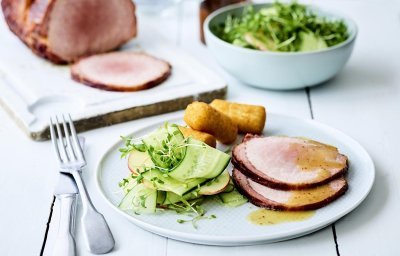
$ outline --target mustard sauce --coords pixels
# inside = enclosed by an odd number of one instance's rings
[[[309,189],[300,190],[294,191],[291,192],[291,196],[287,202],[285,204],[292,206],[309,204],[322,201],[329,197],[336,192],[332,188],[329,183],[328,184],[313,188]]]
[[[293,212],[285,211],[276,211],[265,209],[259,209],[249,214],[247,218],[252,224],[264,226],[278,224],[288,222],[293,222],[302,221],[311,218],[315,213],[315,211],[297,211]]]
[[[338,152],[337,148],[332,146],[320,143],[315,141],[309,140],[308,142],[313,145],[307,147],[303,145],[299,144],[291,144],[292,150],[297,151],[297,156],[296,163],[299,168],[303,171],[312,171],[319,170],[318,175],[316,180],[323,180],[331,176],[330,170],[337,168],[339,169],[343,168],[343,163],[336,160]]]

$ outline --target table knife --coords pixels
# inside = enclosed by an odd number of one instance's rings
[[[59,202],[60,208],[60,216],[59,221],[58,232],[55,243],[53,251],[53,256],[75,256],[76,251],[75,247],[74,234],[75,227],[76,205],[76,199],[78,195],[78,189],[72,175],[59,172],[59,175],[57,184],[55,187],[54,194]],[[83,149],[84,146],[84,137],[79,137],[80,143]]]
[[[60,207],[60,216],[59,221],[58,232],[55,243],[53,251],[53,256],[75,256],[75,243],[73,233],[74,233],[76,208],[76,198],[78,194],[78,190],[74,181],[70,174],[60,174],[57,186],[54,193],[59,203]]]

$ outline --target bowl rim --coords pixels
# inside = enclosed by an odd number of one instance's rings
[[[273,2],[255,3],[244,2],[242,3],[232,4],[221,8],[211,13],[204,21],[203,28],[205,35],[206,44],[208,45],[208,38],[212,38],[215,42],[221,45],[224,45],[235,50],[246,52],[252,54],[274,55],[279,56],[304,55],[311,55],[326,52],[332,51],[350,44],[356,39],[358,33],[358,29],[357,25],[354,20],[346,15],[340,13],[328,11],[324,8],[321,8],[317,5],[311,4],[305,5],[309,8],[311,8],[314,10],[318,10],[331,15],[335,17],[340,18],[348,24],[353,28],[352,32],[346,40],[338,44],[324,49],[311,51],[285,52],[263,51],[255,49],[246,48],[234,45],[223,40],[214,34],[211,30],[209,25],[214,18],[220,14],[229,12],[249,5],[258,6],[273,4]]]

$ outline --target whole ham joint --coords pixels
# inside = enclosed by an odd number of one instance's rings
[[[13,0],[2,0],[1,5],[5,19],[11,31],[15,34],[36,54],[57,64],[71,63],[82,57],[110,51],[119,47],[135,36],[137,32],[135,12],[135,7],[132,0]]]

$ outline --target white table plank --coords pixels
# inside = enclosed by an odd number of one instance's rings
[[[1,156],[0,187],[0,201],[2,205],[0,213],[0,255],[39,255],[42,245],[51,205],[53,198],[52,193],[54,181],[56,173],[50,166],[48,161],[49,157],[52,153],[49,143],[36,143],[30,140],[16,125],[2,109],[0,109],[0,152]]]
[[[377,2],[353,1],[348,3],[335,6],[353,17],[358,24],[360,32],[352,58],[344,71],[335,79],[310,91],[315,118],[340,129],[356,139],[364,146],[371,155],[375,163],[377,173],[375,185],[367,199],[360,207],[337,223],[336,227],[337,231],[340,255],[400,255],[399,235],[400,225],[400,191],[399,187],[400,177],[397,160],[400,153],[398,146],[400,139],[400,58],[400,23],[399,14],[400,6],[398,2]]]

